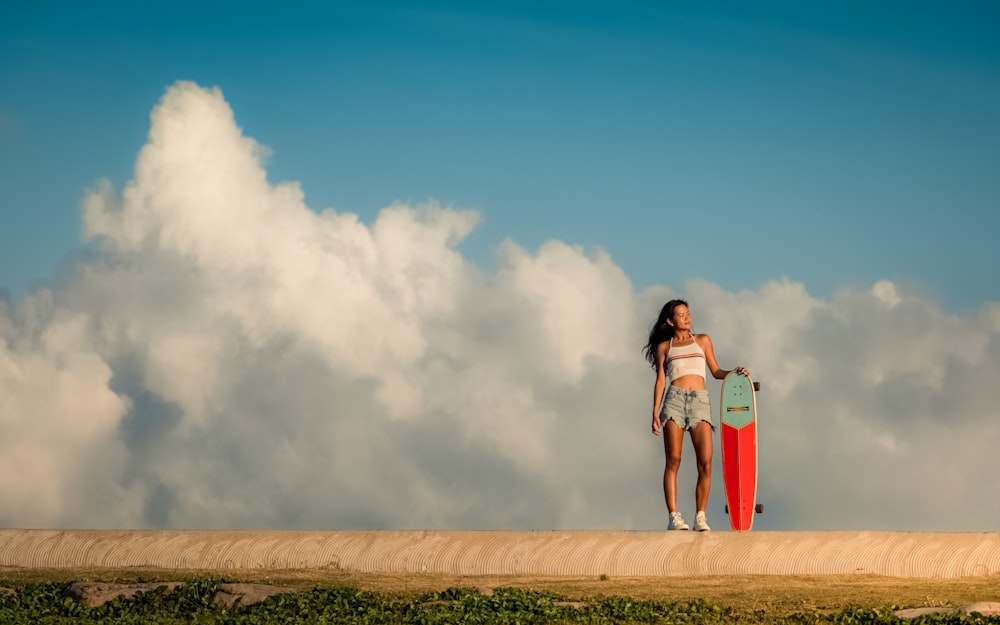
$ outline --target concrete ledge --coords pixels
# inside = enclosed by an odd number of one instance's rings
[[[954,578],[1000,574],[1000,533],[808,532],[769,532],[727,533],[599,531],[286,531],[179,530],[147,531],[87,530],[30,530],[0,529],[0,567],[45,568],[111,568],[134,567],[217,570],[238,569],[335,569],[369,573],[430,573],[460,575],[608,576],[625,577],[716,575],[800,575],[861,574],[918,578]]]

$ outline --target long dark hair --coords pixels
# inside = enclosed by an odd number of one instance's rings
[[[677,306],[682,305],[689,307],[687,301],[680,299],[674,299],[669,301],[663,306],[655,323],[650,332],[648,340],[643,350],[646,359],[654,369],[656,366],[656,351],[659,344],[665,341],[672,339],[674,335],[674,327],[668,322],[673,316]]]

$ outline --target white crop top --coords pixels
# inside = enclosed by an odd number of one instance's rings
[[[673,347],[671,338],[669,349],[665,357],[666,376],[672,381],[686,375],[697,375],[705,379],[707,362],[704,351],[696,341],[681,347]]]

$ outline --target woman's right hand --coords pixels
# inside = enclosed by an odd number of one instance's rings
[[[654,436],[659,436],[661,432],[662,427],[659,419],[657,414],[654,412],[652,420],[652,432]]]

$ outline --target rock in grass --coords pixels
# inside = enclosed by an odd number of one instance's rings
[[[1000,602],[977,602],[965,606],[963,609],[966,614],[979,613],[985,616],[993,616],[1000,615]]]
[[[166,582],[123,584],[92,582],[74,582],[65,589],[64,595],[70,597],[88,607],[98,607],[119,597],[133,598],[139,592],[150,592],[164,587],[172,591],[183,584],[179,582]]]
[[[269,585],[241,583],[225,583],[220,585],[213,601],[216,606],[226,608],[234,608],[259,603],[274,595],[292,592],[287,588]]]
[[[894,612],[895,616],[908,619],[915,618],[926,615],[939,614],[951,615],[979,613],[984,616],[993,616],[1000,615],[1000,602],[975,602],[959,608],[935,607],[915,608],[900,610]]]
[[[954,614],[957,610],[954,608],[932,607],[926,607],[922,608],[914,608],[898,610],[894,612],[895,616],[902,619],[908,619],[915,618],[926,615],[937,614]]]

